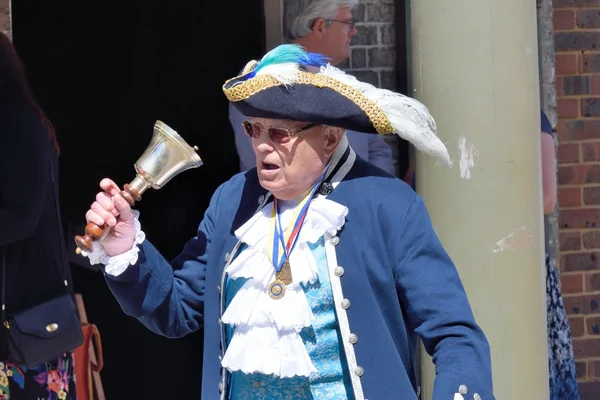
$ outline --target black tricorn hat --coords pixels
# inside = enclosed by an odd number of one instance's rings
[[[227,81],[222,88],[229,101],[245,116],[299,121],[338,127],[369,134],[397,134],[415,145],[420,151],[439,157],[447,166],[452,164],[446,148],[436,135],[436,124],[428,110],[423,104],[412,98],[362,82],[327,63],[327,59],[322,55],[306,52],[301,46],[286,44],[277,47],[268,53],[259,61],[250,61],[240,75]]]

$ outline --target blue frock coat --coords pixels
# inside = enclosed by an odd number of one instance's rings
[[[327,255],[338,267],[331,282],[347,361],[356,398],[374,400],[417,400],[418,385],[415,359],[418,335],[437,366],[433,400],[452,400],[462,384],[468,389],[464,399],[493,400],[490,352],[485,335],[476,323],[456,268],[436,236],[423,201],[410,187],[357,157],[348,147],[336,163],[331,182],[335,189],[326,197],[349,208],[345,225],[337,235],[326,237]],[[169,264],[147,239],[142,245],[138,262],[117,277],[106,275],[107,283],[126,314],[138,319],[152,331],[173,338],[181,337],[204,326],[204,351],[202,385],[202,400],[226,398],[229,373],[221,368],[220,359],[225,349],[220,315],[223,311],[222,286],[225,281],[222,273],[237,243],[234,231],[248,220],[270,197],[260,184],[253,169],[235,176],[216,190],[195,237],[188,242],[179,256]]]

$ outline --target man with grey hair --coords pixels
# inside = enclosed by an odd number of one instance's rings
[[[284,37],[287,42],[299,44],[311,52],[323,54],[330,58],[331,64],[336,65],[346,60],[350,55],[350,48],[351,40],[356,34],[356,30],[352,16],[352,9],[358,4],[358,0],[285,0],[284,4],[283,23]]]
[[[333,65],[337,65],[349,58],[351,40],[357,33],[352,16],[352,9],[358,4],[358,0],[283,0],[284,11],[283,16],[284,37],[286,42],[298,44],[310,52],[322,54],[329,58],[329,62]],[[362,158],[394,176],[395,170],[391,147],[378,135],[365,135],[349,130],[345,133],[353,150]],[[242,125],[247,118],[230,104],[229,113],[229,118],[235,134],[236,147],[240,160],[240,169],[245,171],[256,166],[256,158],[251,145],[251,140],[244,132]]]

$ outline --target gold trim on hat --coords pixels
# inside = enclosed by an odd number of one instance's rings
[[[358,90],[353,87],[321,73],[314,73],[299,71],[297,78],[294,83],[314,85],[319,88],[327,88],[332,89],[356,104],[365,112],[378,133],[383,134],[393,133],[393,128],[388,118],[378,105],[373,101],[369,99]],[[228,80],[223,87],[223,91],[230,102],[239,102],[247,99],[263,90],[282,85],[282,83],[270,75],[259,75],[228,88],[226,88],[227,84],[238,77]],[[246,66],[241,76],[247,74],[254,68],[257,63],[251,61]]]
[[[242,72],[241,76],[245,75],[252,71],[258,64],[258,61],[254,60],[252,60],[247,63]]]

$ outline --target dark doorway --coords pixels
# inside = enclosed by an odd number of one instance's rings
[[[170,259],[194,233],[215,188],[238,171],[238,160],[227,115],[227,102],[220,88],[227,78],[234,77],[247,61],[264,53],[264,28],[262,0],[214,1],[183,0],[175,2],[166,0],[124,1],[113,3],[90,3],[75,1],[13,0],[14,42],[24,61],[38,97],[56,127],[61,147],[61,204],[65,226],[74,228],[70,235],[82,232],[86,210],[94,199],[100,178],[110,177],[121,185],[132,180],[135,175],[133,165],[149,143],[155,120],[160,119],[178,131],[190,144],[199,146],[205,166],[181,174],[159,191],[148,190],[139,204],[143,229],[151,241]],[[151,333],[135,319],[125,316],[108,291],[100,273],[74,265],[73,269],[76,291],[83,294],[89,320],[98,325],[102,336],[105,366],[102,376],[107,399],[199,399],[201,382],[202,332],[177,340],[170,340]]]
[[[395,0],[395,15],[394,19],[396,31],[396,91],[408,96],[412,96],[410,84],[410,43],[409,33],[410,31],[410,0]],[[398,151],[399,177],[404,180],[406,174],[409,169],[411,164],[409,147],[409,143],[405,139],[400,139]]]

